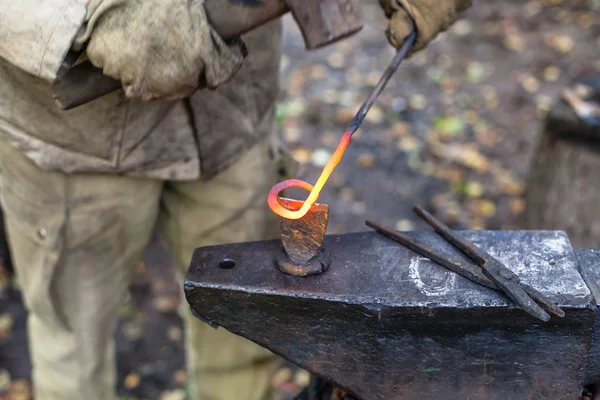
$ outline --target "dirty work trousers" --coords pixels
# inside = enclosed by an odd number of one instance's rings
[[[67,174],[40,170],[27,158],[4,142],[0,142],[0,191],[10,246],[24,300],[29,311],[28,322],[29,338],[33,367],[34,391],[37,400],[109,400],[115,398],[116,371],[113,338],[120,308],[126,296],[134,266],[139,261],[157,222],[183,274],[186,270],[194,248],[207,245],[278,237],[277,219],[266,206],[266,197],[271,185],[286,177],[282,153],[273,150],[272,139],[255,146],[235,164],[210,181],[168,182],[104,174]],[[277,359],[272,353],[221,328],[216,330],[191,316],[187,303],[182,299],[182,312],[185,323],[190,398],[196,400],[264,399],[269,396],[269,378]]]

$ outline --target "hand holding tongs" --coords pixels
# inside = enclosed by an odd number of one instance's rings
[[[426,211],[418,207],[414,207],[413,211],[418,215],[446,240],[475,262],[476,266],[458,261],[448,259],[438,254],[428,246],[405,234],[391,229],[371,221],[366,221],[366,225],[439,264],[481,285],[503,292],[529,314],[546,322],[551,318],[536,302],[550,312],[560,317],[564,317],[564,311],[557,306],[537,290],[528,285],[521,282],[518,276],[485,251],[466,240],[439,221]]]

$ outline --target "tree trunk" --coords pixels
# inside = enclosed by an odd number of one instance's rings
[[[600,248],[600,126],[594,126],[581,120],[563,100],[557,102],[546,118],[533,158],[526,190],[526,206],[521,222],[522,229],[542,229],[566,231],[574,247],[591,247]]]

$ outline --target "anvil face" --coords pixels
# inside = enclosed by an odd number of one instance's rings
[[[306,277],[289,276],[277,270],[275,261],[282,244],[278,240],[205,247],[195,251],[185,282],[186,298],[196,314],[261,345],[314,373],[337,384],[361,399],[421,399],[425,397],[452,399],[518,399],[533,398],[576,399],[583,383],[595,312],[590,292],[577,270],[577,260],[565,233],[550,231],[474,231],[463,233],[466,238],[487,251],[565,310],[567,316],[544,323],[526,314],[500,293],[478,285],[373,232],[326,236],[324,245],[331,257],[330,269],[321,275]],[[433,232],[410,232],[420,240],[459,259],[464,257]],[[218,268],[223,259],[235,260],[235,267],[227,269]]]

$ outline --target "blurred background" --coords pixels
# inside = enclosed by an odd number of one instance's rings
[[[543,121],[565,87],[582,74],[600,72],[600,0],[474,0],[474,6],[449,30],[426,49],[402,65],[368,115],[319,199],[330,206],[329,234],[363,231],[366,217],[404,231],[422,227],[410,210],[414,204],[424,205],[456,229],[517,229],[525,207],[524,190],[536,142],[543,129]],[[335,148],[349,121],[380,77],[394,53],[383,33],[387,23],[376,0],[357,1],[365,26],[362,32],[339,44],[307,53],[296,25],[289,17],[285,18],[284,55],[281,66],[281,94],[277,112],[277,125],[293,157],[302,163],[302,178],[313,183]],[[183,335],[176,309],[179,299],[169,256],[156,237],[143,262],[138,263],[130,299],[123,309],[118,338],[120,393],[125,399],[183,400],[186,378],[182,345]],[[11,288],[9,272],[0,270],[0,400],[29,399],[30,367],[26,344],[25,312],[17,288]],[[308,374],[285,366],[272,379],[279,398],[289,398],[308,382]]]

